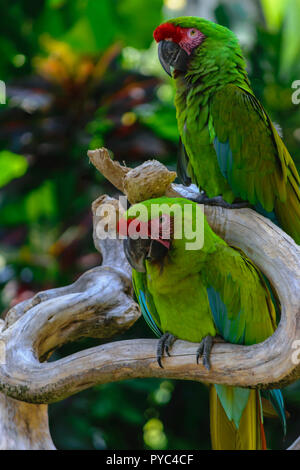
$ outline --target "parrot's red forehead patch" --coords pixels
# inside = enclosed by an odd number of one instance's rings
[[[117,232],[121,235],[126,237],[130,236],[130,230],[132,230],[141,235],[139,236],[148,236],[150,231],[149,227],[151,222],[142,222],[137,219],[125,219],[121,218],[118,223],[117,228]]]
[[[164,23],[156,28],[153,34],[153,36],[156,42],[159,42],[166,39],[171,39],[175,42],[178,43],[181,41],[182,37],[182,28],[173,24],[169,23]]]
[[[138,235],[143,238],[149,237],[152,239],[160,241],[163,245],[169,247],[170,244],[168,240],[170,239],[174,232],[174,218],[166,214],[164,214],[157,218],[145,222],[141,221],[136,218],[120,219],[117,225],[117,231],[119,235],[127,237]]]

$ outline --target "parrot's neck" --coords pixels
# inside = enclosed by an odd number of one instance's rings
[[[169,253],[161,264],[146,261],[147,281],[149,286],[157,292],[166,293],[171,292],[174,287],[182,282],[186,278],[200,273],[210,257],[221,250],[227,244],[223,240],[214,233],[205,220],[204,231],[204,244],[201,249],[187,250],[185,245],[190,241],[184,238],[178,239],[172,241],[172,247]]]
[[[191,128],[191,122],[196,123],[198,136],[209,123],[210,115],[209,113],[211,100],[215,93],[228,84],[233,84],[243,89],[249,93],[253,94],[246,70],[246,65],[242,53],[237,50],[237,52],[230,51],[230,54],[225,53],[214,58],[209,63],[205,57],[201,57],[201,50],[191,61],[189,65],[189,70],[187,74],[174,74],[176,91],[175,98],[176,115],[179,133],[183,143],[186,147],[186,130]],[[226,188],[227,183],[222,181],[222,185],[218,189],[226,192],[228,198],[232,199],[232,194],[229,187]],[[220,183],[221,176],[217,169],[216,177]],[[206,186],[206,190],[209,190],[210,184]],[[210,193],[213,194],[215,191],[211,189]]]
[[[218,90],[228,84],[234,84],[253,94],[246,69],[246,63],[240,50],[233,51],[230,49],[222,51],[224,52],[208,60],[204,52],[201,48],[192,58],[189,65],[189,69],[186,74],[178,73],[174,74],[175,81],[176,95],[175,101],[176,107],[189,106],[190,100],[194,101],[193,97],[197,96],[197,102],[207,104],[209,98]]]

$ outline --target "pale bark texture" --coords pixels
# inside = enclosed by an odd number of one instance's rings
[[[63,399],[93,385],[139,377],[163,377],[261,388],[280,387],[300,378],[300,363],[296,359],[295,341],[300,340],[300,250],[290,237],[270,222],[250,209],[228,210],[217,207],[203,207],[210,226],[230,244],[240,247],[263,271],[274,287],[280,300],[282,309],[280,323],[275,333],[263,343],[251,346],[241,346],[223,343],[214,345],[211,359],[212,369],[208,371],[194,359],[198,345],[178,340],[172,349],[172,356],[163,359],[164,370],[159,367],[156,360],[156,340],[139,339],[109,343],[79,352],[54,362],[46,362],[53,351],[64,344],[82,337],[108,338],[129,328],[140,316],[139,308],[132,298],[131,271],[124,254],[121,240],[99,238],[99,228],[106,217],[102,209],[111,208],[117,213],[120,208],[116,200],[107,196],[102,196],[93,203],[95,248],[102,254],[102,265],[87,272],[72,285],[43,292],[11,309],[2,323],[0,338],[0,390],[4,393],[0,397],[0,448],[45,449],[54,448],[48,429],[46,404]],[[136,169],[130,170],[112,161],[105,149],[88,152],[92,163],[133,203],[166,194],[170,196],[197,196],[195,189],[172,184],[176,175],[156,161],[147,162]],[[297,441],[289,448],[300,446]],[[109,223],[105,229],[111,235]]]

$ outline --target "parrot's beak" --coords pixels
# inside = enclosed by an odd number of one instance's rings
[[[145,260],[150,248],[150,244],[151,240],[149,239],[143,239],[141,238],[133,239],[129,237],[124,240],[124,251],[127,259],[132,268],[139,272],[146,272],[145,264]]]
[[[126,239],[124,239],[124,251],[128,261],[132,268],[139,272],[146,273],[145,262],[146,260],[151,261],[161,261],[165,256],[167,254],[170,247],[170,242],[151,239],[150,238],[146,239],[139,238],[135,239],[129,237]]]
[[[163,40],[158,43],[158,56],[161,64],[163,68],[168,75],[172,77],[172,73],[171,68],[179,71],[186,72],[188,64],[189,56],[178,44],[170,40]]]

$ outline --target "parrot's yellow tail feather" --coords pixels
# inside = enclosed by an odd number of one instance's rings
[[[248,402],[241,418],[238,429],[234,422],[229,420],[219,399],[215,387],[211,385],[210,392],[210,423],[212,447],[215,450],[261,450],[266,449],[265,435],[261,418],[261,405],[257,390],[251,390]]]

